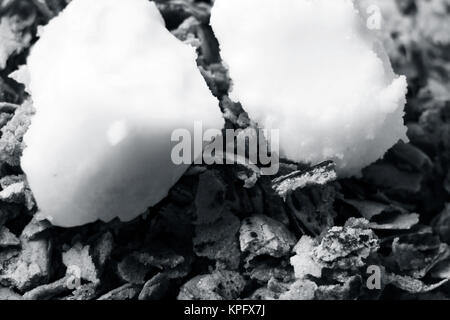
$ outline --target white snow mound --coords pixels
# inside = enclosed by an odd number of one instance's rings
[[[179,127],[193,130],[194,121],[202,121],[203,127],[220,129],[224,123],[217,101],[210,92],[196,65],[195,49],[178,41],[165,27],[164,22],[154,3],[146,0],[73,0],[66,9],[41,30],[41,36],[29,55],[30,90],[36,111],[31,126],[24,139],[26,146],[21,162],[42,216],[49,218],[53,224],[66,227],[80,225],[101,219],[105,222],[117,217],[125,221],[131,220],[162,199],[185,171],[187,165],[174,165],[170,157],[172,145],[171,132]]]
[[[383,47],[373,31],[368,29],[364,13],[357,10],[352,0],[216,0],[212,10],[211,25],[220,44],[222,58],[228,66],[233,84],[232,98],[241,102],[251,118],[267,129],[280,129],[280,151],[283,156],[294,161],[316,164],[325,160],[335,160],[340,177],[358,175],[362,168],[381,158],[390,147],[400,140],[408,141],[403,119],[407,83],[405,77],[395,75]]]

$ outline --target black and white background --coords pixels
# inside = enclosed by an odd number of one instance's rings
[[[230,300],[241,299],[324,300],[449,299],[450,293],[450,172],[450,0],[395,0],[397,11],[387,13],[387,17],[409,21],[411,28],[387,21],[386,48],[395,71],[408,77],[409,88],[405,119],[410,144],[399,143],[390,150],[383,159],[365,169],[362,177],[337,180],[296,189],[297,180],[312,172],[326,174],[334,168],[329,162],[313,167],[281,160],[280,171],[276,177],[262,176],[255,182],[251,170],[240,165],[192,166],[162,201],[131,222],[98,222],[71,228],[54,227],[50,222],[36,218],[37,207],[20,166],[22,139],[32,118],[30,111],[23,104],[29,97],[23,86],[8,76],[21,65],[25,64],[29,51],[38,38],[37,27],[45,24],[62,10],[70,0],[0,0],[0,300],[131,300],[187,299]],[[222,112],[227,115],[226,127],[241,128],[249,124],[244,107],[229,100],[230,80],[220,57],[218,43],[209,24],[211,1],[177,0],[155,0],[168,28],[179,40],[194,39],[199,43],[197,65],[212,92],[219,100]],[[303,237],[309,241],[311,253],[326,256],[328,260],[312,264],[293,247]],[[322,269],[320,276],[314,269],[307,278],[297,279],[293,269],[312,266]],[[288,190],[278,190],[280,180]]]

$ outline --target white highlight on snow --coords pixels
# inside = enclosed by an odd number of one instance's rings
[[[405,76],[395,76],[382,44],[376,38],[375,33],[367,28],[364,16],[366,8],[356,8],[353,0],[216,0],[212,10],[211,24],[220,44],[222,57],[228,66],[233,84],[232,98],[241,102],[251,118],[267,129],[280,129],[280,143],[281,155],[291,160],[316,164],[326,160],[335,160],[339,177],[359,174],[362,168],[382,157],[386,151],[400,139],[407,141],[406,130],[403,120],[407,84]]]
[[[128,129],[126,125],[125,121],[121,120],[122,121],[117,121],[110,125],[109,130],[108,128],[107,134],[108,140],[112,147],[118,144],[123,140],[125,139],[128,134]]]
[[[61,226],[77,226],[100,219],[106,221],[117,217],[125,221],[131,220],[164,198],[188,166],[173,164],[170,158],[172,146],[170,138],[174,128],[193,129],[194,121],[202,121],[204,128],[221,128],[224,122],[217,101],[210,92],[196,65],[196,53],[194,48],[180,42],[165,28],[163,20],[154,3],[146,0],[73,0],[66,9],[41,30],[41,37],[32,49],[28,61],[30,88],[36,112],[29,130],[24,137],[26,145],[21,162],[42,215],[51,219],[53,224]]]

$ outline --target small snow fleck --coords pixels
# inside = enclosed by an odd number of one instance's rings
[[[128,134],[128,129],[126,124],[125,121],[121,120],[117,121],[110,125],[110,126],[107,132],[107,136],[108,140],[112,147],[118,144],[125,139]]]

